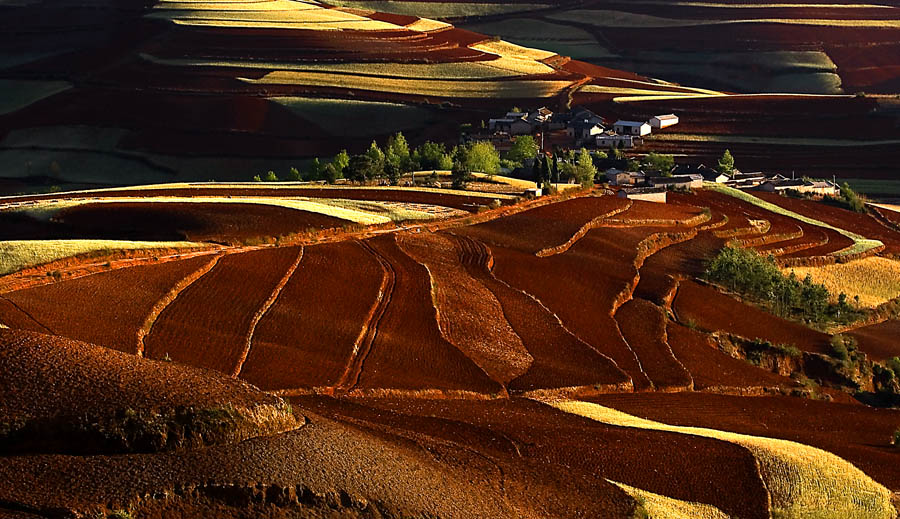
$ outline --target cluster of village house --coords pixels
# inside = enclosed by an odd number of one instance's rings
[[[565,135],[568,145],[579,147],[595,147],[600,149],[619,148],[632,148],[642,143],[642,138],[652,132],[678,124],[680,118],[673,114],[656,115],[645,121],[618,120],[610,128],[602,117],[583,107],[577,107],[566,113],[556,114],[544,107],[530,112],[509,112],[503,118],[490,119],[488,126],[490,139],[499,150],[509,149],[516,136],[540,133],[543,140],[547,136]],[[766,174],[761,172],[745,173],[735,170],[729,176],[702,164],[698,165],[676,165],[667,176],[652,176],[641,171],[629,172],[613,169],[606,171],[606,177],[609,184],[618,187],[618,196],[660,202],[666,202],[666,194],[669,189],[690,189],[702,187],[704,182],[713,182],[741,189],[755,189],[772,192],[784,192],[788,190],[815,195],[836,195],[840,190],[834,182],[787,178],[779,174]]]

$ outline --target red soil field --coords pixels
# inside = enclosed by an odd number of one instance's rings
[[[674,309],[680,322],[693,321],[700,329],[727,332],[750,339],[760,338],[776,344],[792,345],[804,351],[828,354],[830,350],[829,336],[793,322],[782,319],[725,295],[713,288],[701,285],[693,281],[685,281],[680,284],[674,303]]]
[[[900,225],[900,212],[895,211],[878,207],[871,208],[876,211],[889,221],[895,224]]]
[[[867,354],[870,360],[880,361],[892,358],[900,355],[900,320],[893,319],[874,325],[867,326],[855,329],[847,333],[857,339],[860,350]]]
[[[490,221],[485,223],[460,229],[458,233],[480,240],[489,245],[497,245],[533,254],[545,248],[564,244],[580,229],[594,219],[615,211],[620,211],[628,207],[628,200],[610,196],[574,198],[557,203],[547,205]]]
[[[707,390],[721,388],[731,388],[738,389],[758,387],[792,387],[794,384],[792,380],[754,366],[745,361],[733,358],[718,350],[704,334],[671,322],[667,326],[668,344],[675,356],[690,373],[696,390]]]
[[[636,200],[627,210],[611,218],[614,220],[624,220],[635,221],[635,224],[640,225],[639,221],[644,220],[670,220],[674,222],[683,222],[697,217],[702,214],[701,208],[696,207],[685,204],[669,203],[663,204]]]
[[[457,236],[463,253],[462,262],[470,275],[484,284],[500,302],[504,315],[533,358],[533,362],[527,372],[507,385],[510,391],[528,391],[553,388],[563,388],[594,385],[607,386],[620,386],[629,382],[629,377],[623,372],[607,357],[600,354],[565,328],[557,316],[532,297],[495,278],[488,269],[490,251],[481,243],[465,237]]]
[[[701,231],[695,238],[681,243],[675,244],[655,253],[646,260],[640,270],[640,279],[635,290],[635,297],[646,299],[657,304],[667,304],[665,298],[673,294],[676,284],[676,278],[682,278],[686,276],[697,276],[704,272],[708,260],[712,259],[725,242],[725,240],[714,236],[711,231]]]
[[[814,248],[824,247],[831,243],[834,252],[844,247],[842,242],[832,243],[826,229],[810,226],[804,229],[804,233],[801,237],[790,240],[780,241],[754,247],[753,248],[763,255],[773,254],[780,255],[796,253],[804,255],[809,255],[807,251]],[[832,231],[837,239],[846,238],[838,233]]]
[[[679,499],[712,504],[735,518],[767,518],[767,494],[759,479],[754,459],[746,449],[724,442],[680,434],[610,426],[585,418],[564,413],[536,402],[522,399],[512,399],[476,403],[467,401],[437,401],[365,400],[360,402],[375,409],[346,408],[326,412],[324,403],[315,409],[334,418],[354,423],[362,420],[395,430],[407,429],[410,436],[417,437],[423,434],[472,448],[504,467],[510,457],[538,458],[544,460],[540,477],[594,489],[599,495],[585,503],[559,503],[558,497],[549,497],[548,502],[558,506],[567,506],[571,515],[578,506],[610,506],[608,495],[601,481],[608,479]],[[591,510],[581,510],[579,516],[592,516]],[[301,404],[308,405],[319,399],[303,399]]]
[[[340,227],[351,222],[338,218],[311,212],[281,207],[246,203],[152,203],[127,202],[115,203],[87,204],[62,210],[55,218],[76,235],[86,237],[114,237],[118,239],[233,242],[261,236],[277,236],[306,231]]]
[[[623,336],[637,356],[644,371],[655,389],[665,391],[691,389],[693,385],[691,376],[680,362],[675,358],[666,341],[666,318],[662,309],[643,299],[632,299],[617,310],[615,317]]]
[[[371,254],[356,241],[347,241],[305,247],[301,262],[276,301],[257,326],[249,354],[240,377],[265,390],[333,386],[339,381],[353,353],[354,347],[369,313],[377,298],[383,274],[379,264]]]
[[[301,251],[298,247],[264,249],[245,253],[225,255],[212,270],[185,289],[159,316],[145,339],[145,356],[158,359],[167,355],[175,361],[230,374],[239,366],[254,316],[262,307]]]
[[[0,295],[0,323],[9,328],[26,330],[44,333],[53,333],[48,328],[10,301],[6,299],[5,295]]]
[[[893,433],[900,421],[900,411],[874,408],[853,404],[833,403],[789,397],[743,397],[702,393],[682,393],[676,394],[647,393],[639,394],[600,395],[589,400],[641,417],[675,425],[706,427],[746,434],[791,440],[827,450],[847,460],[893,491],[900,489],[900,473],[895,469],[900,460],[900,453],[889,445]]]
[[[135,354],[137,348],[137,333],[155,304],[178,282],[210,261],[212,256],[203,256],[186,260],[118,269],[5,294],[6,298],[32,315],[55,334]]]
[[[786,197],[769,193],[759,193],[760,198],[808,217],[814,218],[839,228],[854,232],[870,239],[877,239],[885,243],[885,254],[900,254],[900,233],[883,225],[871,216],[866,214],[857,213],[823,203]]]
[[[796,258],[822,256],[831,254],[852,246],[853,240],[835,231],[824,228],[820,228],[829,241],[826,244],[808,248],[785,254],[780,257],[787,258]]]
[[[442,337],[438,328],[436,312],[432,302],[430,277],[427,270],[406,255],[397,245],[393,235],[384,235],[365,242],[390,265],[395,281],[392,292],[385,296],[388,302],[387,309],[375,325],[377,332],[370,352],[365,352],[357,387],[364,389],[383,388],[464,390],[486,393],[499,392],[503,387],[489,378],[475,363]]]

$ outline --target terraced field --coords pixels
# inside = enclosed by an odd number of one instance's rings
[[[478,213],[484,197],[427,191],[323,189],[317,200],[346,208],[378,203],[456,206],[465,216],[321,231],[305,241],[217,247],[180,255],[117,257],[108,262],[72,257],[54,267],[30,268],[0,278],[0,343],[25,340],[69,351],[76,339],[123,351],[135,366],[203,369],[203,376],[249,387],[266,398],[290,399],[296,426],[265,436],[227,409],[214,412],[213,426],[240,431],[197,449],[193,439],[178,455],[121,453],[122,444],[92,444],[88,456],[62,457],[54,436],[30,445],[0,429],[0,471],[28,482],[27,487],[0,485],[0,501],[28,510],[58,507],[88,513],[106,506],[165,516],[177,510],[229,514],[272,508],[287,513],[353,509],[447,517],[489,512],[494,517],[632,516],[639,510],[716,517],[803,517],[806,513],[839,509],[846,517],[893,517],[889,493],[900,490],[890,439],[895,412],[863,406],[826,374],[812,387],[799,366],[762,362],[732,345],[755,339],[797,349],[796,363],[831,358],[831,335],[773,315],[701,280],[706,262],[728,243],[761,249],[781,245],[816,269],[821,228],[843,238],[850,231],[789,210],[710,190],[672,194],[667,205],[630,201],[598,191],[516,202]],[[126,210],[142,192],[168,197],[247,195],[258,188],[195,186],[92,193],[87,206]],[[861,351],[882,362],[894,355],[890,340],[894,320],[843,331],[857,338]],[[110,406],[97,428],[156,427],[149,410]],[[69,195],[15,199],[36,214],[58,203],[74,203]],[[62,480],[94,480],[55,492],[57,477],[41,479],[40,470],[50,464]],[[831,410],[843,417],[841,435],[823,433],[820,422]],[[292,200],[302,188],[268,187],[272,200]],[[48,371],[48,384],[70,384],[64,369]],[[103,377],[156,376],[133,367]],[[687,413],[663,412],[668,392],[676,409],[703,404]],[[252,423],[284,423],[281,404],[271,421],[259,414]],[[876,255],[833,266],[886,260]],[[808,233],[813,246],[795,247]],[[168,500],[128,497],[167,494]],[[881,227],[885,240],[895,239],[889,227]]]

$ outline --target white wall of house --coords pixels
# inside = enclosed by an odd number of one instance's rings
[[[649,120],[649,123],[652,128],[658,128],[656,129],[664,128],[678,124],[679,120],[677,116],[671,115],[666,116],[655,116]]]

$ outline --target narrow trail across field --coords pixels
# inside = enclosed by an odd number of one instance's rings
[[[385,313],[391,301],[396,280],[396,274],[390,262],[375,250],[371,245],[364,241],[359,241],[360,245],[377,260],[383,271],[383,276],[379,292],[353,346],[351,357],[348,360],[345,370],[336,384],[334,388],[345,393],[354,389],[359,382],[366,359],[371,351],[378,333],[378,325]]]
[[[296,259],[287,270],[282,278],[274,288],[269,297],[257,311],[252,318],[250,326],[246,336],[245,346],[232,373],[232,377],[239,377],[242,371],[247,358],[251,349],[255,331],[257,326],[260,321],[274,304],[300,264],[304,254],[304,247],[300,245]]]
[[[214,256],[211,260],[173,286],[153,307],[145,319],[143,324],[138,330],[136,334],[136,355],[140,357],[144,357],[145,347],[145,338],[149,336],[156,321],[159,316],[169,305],[173,303],[182,292],[211,271],[225,254],[220,252]]]

